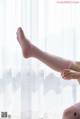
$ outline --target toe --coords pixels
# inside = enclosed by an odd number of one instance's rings
[[[23,30],[22,29],[21,27],[20,27],[19,26],[17,30],[18,32]]]
[[[22,32],[22,28],[20,26],[17,30],[17,35],[21,34]]]
[[[21,27],[19,27],[17,31],[17,37],[21,39],[25,39],[25,36],[23,31]]]

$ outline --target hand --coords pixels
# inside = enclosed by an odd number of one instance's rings
[[[70,69],[64,69],[62,73],[61,74],[62,78],[70,80],[68,79],[80,79],[80,72],[74,71]]]

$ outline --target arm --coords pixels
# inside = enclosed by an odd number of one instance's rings
[[[70,68],[71,69],[75,71],[76,71],[80,72],[80,61],[77,61],[73,63]]]

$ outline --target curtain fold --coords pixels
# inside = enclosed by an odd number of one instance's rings
[[[80,58],[79,54],[80,34],[80,25],[79,20],[80,22],[80,8],[79,4],[61,4],[57,3],[57,0],[5,0],[1,0],[0,3],[0,113],[3,112],[7,112],[10,117],[11,115],[11,119],[54,119],[52,118],[58,119],[62,119],[62,114],[65,108],[79,101],[80,101],[80,95],[79,97],[80,87],[77,81],[64,81],[59,74],[54,71],[39,61],[35,59],[31,58],[32,59],[25,59],[23,58],[21,49],[16,39],[16,32],[18,27],[21,26],[29,40],[32,42],[41,49],[50,53],[55,54],[68,59],[75,60],[79,60]]]

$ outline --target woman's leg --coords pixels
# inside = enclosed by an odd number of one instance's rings
[[[63,114],[63,118],[61,119],[80,119],[80,103],[78,103],[74,105],[65,110]]]
[[[24,57],[27,58],[32,57],[36,58],[41,61],[47,65],[51,68],[59,72],[61,72],[65,69],[67,69],[71,68],[76,69],[76,67],[75,62],[70,61],[54,55],[52,55],[41,50],[37,47],[32,44],[25,36],[23,30],[20,28],[18,28],[17,33],[17,38],[21,46],[23,53]]]

